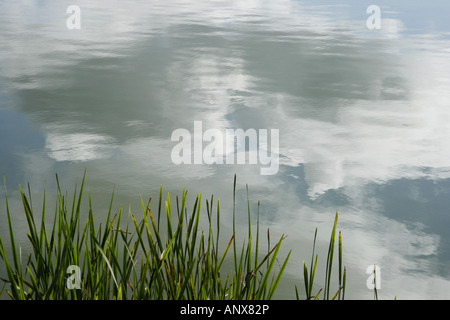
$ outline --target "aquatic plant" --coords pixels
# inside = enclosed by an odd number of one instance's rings
[[[320,294],[323,290],[323,300],[330,300],[330,288],[332,273],[334,250],[336,239],[336,229],[338,218],[338,213],[336,212],[335,218],[329,243],[329,246],[325,271],[325,283],[323,289],[318,289],[318,292],[313,296],[313,288],[318,256],[315,252],[317,233],[317,227],[314,236],[312,255],[311,259],[309,273],[305,261],[303,261],[303,270],[305,290],[307,300],[316,300],[320,298]],[[343,265],[342,246],[342,237],[341,232],[339,232],[338,245],[338,285],[339,285],[338,289],[331,299],[344,300],[346,284],[346,269]],[[298,290],[296,286],[296,296],[298,300],[299,298]]]
[[[199,226],[202,198],[198,193],[190,211],[187,207],[187,193],[184,189],[180,199],[176,197],[175,210],[169,194],[163,203],[163,190],[161,185],[156,216],[150,208],[151,198],[146,205],[141,196],[142,216],[139,222],[136,215],[129,210],[132,226],[122,226],[123,213],[122,208],[114,215],[112,210],[114,196],[113,192],[108,213],[103,226],[95,226],[91,197],[88,191],[88,219],[81,225],[81,210],[85,179],[84,175],[79,192],[75,186],[72,204],[69,209],[67,194],[63,196],[57,176],[57,204],[51,228],[47,227],[47,218],[45,193],[39,223],[37,223],[37,214],[31,204],[31,191],[26,195],[20,186],[20,193],[28,228],[27,236],[31,246],[31,252],[23,262],[21,248],[16,245],[5,183],[6,216],[9,229],[11,252],[7,252],[0,236],[0,255],[5,265],[7,277],[2,281],[10,287],[6,290],[11,299],[165,299],[272,299],[289,258],[289,252],[278,271],[274,271],[283,236],[271,247],[268,233],[268,250],[260,256],[259,208],[255,243],[253,237],[250,204],[248,211],[248,236],[241,248],[237,248],[235,228],[224,249],[220,251],[220,199],[214,212],[214,199],[206,200],[207,230],[201,230]],[[232,246],[234,269],[230,274],[223,274],[223,264]],[[236,177],[234,183],[233,223],[235,223],[235,203]],[[75,270],[80,270],[72,278],[67,275]],[[161,223],[165,223],[165,234],[161,232]],[[75,291],[72,281],[76,280]],[[163,213],[162,204],[166,207]]]
[[[122,208],[113,214],[114,191],[103,225],[96,226],[91,198],[88,190],[87,222],[81,224],[83,194],[85,186],[85,172],[79,189],[75,186],[72,202],[61,191],[59,180],[56,175],[57,187],[56,204],[53,219],[48,226],[45,191],[40,215],[33,209],[30,186],[26,195],[20,186],[20,195],[28,228],[27,238],[31,245],[27,258],[23,261],[21,246],[17,247],[5,183],[6,218],[9,234],[10,250],[6,250],[3,239],[0,235],[0,254],[6,270],[6,276],[0,295],[4,292],[13,300],[126,300],[130,299],[175,300],[181,299],[194,300],[258,300],[273,299],[279,282],[291,255],[291,250],[280,264],[278,257],[284,238],[283,234],[273,246],[267,229],[267,250],[260,247],[259,201],[257,213],[256,232],[252,227],[252,219],[247,185],[248,232],[242,246],[238,247],[236,233],[236,176],[234,177],[233,196],[233,226],[231,235],[224,243],[220,237],[220,198],[215,206],[213,196],[205,201],[207,222],[203,229],[200,224],[202,196],[198,193],[190,210],[188,209],[186,189],[173,203],[169,193],[163,202],[163,189],[161,184],[156,214],[151,209],[151,197],[146,204],[141,196],[141,218],[129,211],[129,223],[123,225],[124,216]],[[342,267],[342,239],[340,231],[338,241],[339,263],[338,277],[339,290],[330,297],[330,287],[338,216],[336,212],[328,250],[323,299],[344,299],[345,291],[346,269]],[[316,228],[309,272],[304,261],[303,270],[306,299],[320,299],[321,288],[314,296],[313,289],[318,256],[315,252],[317,232]],[[232,266],[224,270],[224,261],[231,259]],[[301,299],[297,287],[295,287],[296,298]]]

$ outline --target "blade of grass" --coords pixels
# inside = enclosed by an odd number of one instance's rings
[[[325,287],[324,296],[326,300],[329,300],[330,285],[332,272],[332,267],[334,251],[335,239],[335,235],[338,216],[338,213],[336,212],[334,223],[330,239],[327,259],[326,270]]]

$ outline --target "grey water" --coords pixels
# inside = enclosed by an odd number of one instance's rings
[[[319,265],[325,265],[327,245],[335,213],[339,213],[338,230],[342,231],[348,282],[346,297],[350,299],[373,299],[373,290],[369,289],[367,268],[374,264],[380,267],[378,297],[384,299],[450,299],[450,125],[450,30],[448,1],[385,1],[241,0],[107,1],[79,0],[74,1],[0,1],[0,172],[4,177],[21,245],[26,246],[26,225],[20,211],[19,186],[29,184],[37,207],[45,187],[49,197],[56,188],[55,173],[69,193],[85,172],[96,215],[106,214],[113,189],[116,204],[135,211],[139,211],[140,197],[157,199],[161,183],[166,191],[177,196],[185,186],[191,199],[199,192],[206,198],[221,199],[223,224],[230,226],[233,180],[236,173],[242,226],[246,223],[246,184],[253,212],[259,200],[261,225],[270,230],[274,238],[286,234],[282,255],[292,249],[293,253],[279,289],[279,298],[295,298],[294,283],[302,290],[302,261],[310,259],[314,230],[318,227]],[[279,129],[279,170],[273,175],[261,175],[262,164],[174,164],[171,154],[176,144],[170,137],[177,128],[193,132],[194,121],[202,121],[203,126],[223,132],[227,129]],[[368,28],[368,8],[372,3],[380,7],[380,28]],[[79,28],[71,28],[72,13],[66,10],[72,3],[79,7]],[[7,236],[5,205],[0,204],[0,234]],[[317,290],[324,284],[318,270]]]

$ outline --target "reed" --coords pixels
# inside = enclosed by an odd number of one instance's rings
[[[151,197],[146,204],[141,196],[141,212],[138,216],[129,209],[128,216],[131,223],[123,224],[124,216],[122,207],[113,214],[114,191],[112,194],[105,221],[97,227],[95,223],[91,197],[88,190],[87,220],[82,224],[82,205],[85,186],[86,172],[79,188],[75,185],[72,201],[61,191],[58,175],[56,201],[53,219],[48,226],[45,190],[41,212],[34,210],[31,200],[31,191],[28,184],[27,194],[19,186],[21,199],[28,228],[27,238],[31,246],[27,258],[23,261],[21,247],[16,245],[15,233],[11,217],[5,181],[5,202],[10,248],[6,249],[0,234],[0,256],[3,261],[6,272],[0,294],[6,293],[13,300],[138,300],[146,299],[159,300],[258,300],[273,299],[279,283],[290,257],[291,250],[280,264],[278,258],[284,234],[272,246],[269,229],[266,235],[267,249],[260,247],[259,201],[256,217],[256,231],[252,227],[253,222],[250,207],[248,185],[246,189],[247,197],[248,233],[241,247],[238,247],[236,229],[236,175],[233,187],[233,223],[232,234],[223,242],[220,236],[220,198],[215,203],[213,196],[205,201],[207,224],[199,224],[202,213],[202,194],[197,194],[191,208],[188,204],[187,191],[183,189],[182,195],[172,200],[170,194],[163,201],[163,188],[161,184],[156,215],[151,209]],[[316,251],[317,227],[314,235],[310,265],[303,261],[304,297],[308,300],[343,300],[345,296],[346,280],[346,269],[343,263],[341,231],[336,238],[338,215],[336,211],[330,238],[326,263],[324,287],[313,293],[318,259]],[[337,291],[333,294],[331,287],[336,241],[338,253]],[[224,261],[232,259],[232,267],[224,271]],[[298,289],[295,285],[295,298],[301,299]],[[373,297],[378,300],[376,288]]]
[[[71,203],[61,191],[57,175],[57,195],[54,216],[48,228],[45,192],[41,212],[36,212],[31,203],[31,192],[29,186],[27,194],[19,187],[28,229],[27,239],[32,246],[25,261],[21,259],[22,251],[17,248],[5,184],[6,219],[8,224],[10,248],[8,252],[0,235],[0,254],[6,270],[3,287],[0,294],[5,293],[13,300],[94,300],[159,299],[170,300],[181,299],[198,300],[202,299],[219,300],[225,299],[256,300],[272,299],[290,257],[290,253],[283,259],[280,268],[275,268],[284,235],[271,247],[269,231],[267,235],[267,252],[261,255],[258,205],[255,242],[247,187],[248,219],[248,235],[240,249],[236,241],[235,211],[236,176],[233,191],[233,233],[226,241],[226,246],[222,249],[220,235],[220,198],[215,205],[213,197],[205,201],[207,221],[205,231],[200,226],[202,195],[197,193],[192,208],[188,208],[186,190],[173,202],[169,193],[163,204],[163,189],[161,185],[156,216],[151,209],[151,198],[146,204],[141,196],[141,217],[129,211],[130,224],[122,225],[124,214],[121,206],[118,212],[113,213],[114,191],[104,224],[96,227],[89,190],[87,219],[83,225],[81,219],[82,203],[85,186],[85,173],[79,189],[76,185]],[[223,271],[224,261],[228,258],[231,250],[234,268],[229,273]],[[40,213],[40,223],[36,222]],[[163,233],[162,223],[166,226]]]
[[[325,283],[323,288],[319,289],[317,293],[313,294],[313,287],[314,283],[318,257],[318,254],[315,254],[317,231],[317,227],[315,231],[309,272],[305,262],[303,260],[303,274],[306,298],[308,300],[318,300],[323,290],[323,300],[330,300],[331,284],[331,280],[333,273],[333,261],[336,239],[336,230],[338,219],[338,213],[336,212],[335,218],[330,238],[325,273]],[[338,289],[335,294],[331,298],[331,300],[344,300],[346,284],[346,269],[343,265],[342,242],[342,237],[341,232],[339,232],[338,239]],[[296,286],[296,296],[299,300],[298,288]]]

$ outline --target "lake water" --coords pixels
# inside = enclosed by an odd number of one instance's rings
[[[161,183],[166,191],[178,196],[186,186],[191,202],[196,193],[221,199],[224,228],[231,225],[233,177],[237,175],[238,197],[238,220],[246,227],[245,187],[247,183],[253,213],[259,200],[262,229],[270,228],[274,238],[286,233],[282,256],[292,249],[293,253],[279,290],[279,298],[295,298],[294,283],[303,291],[301,261],[310,259],[314,229],[318,227],[319,265],[325,266],[327,246],[335,212],[339,212],[338,229],[342,231],[348,279],[347,298],[373,299],[373,291],[367,288],[367,267],[374,264],[380,267],[381,288],[378,295],[382,299],[450,299],[450,125],[450,30],[448,1],[434,1],[426,4],[421,1],[299,1],[291,0],[205,1],[100,1],[78,0],[73,2],[61,1],[0,1],[0,170],[5,176],[12,209],[21,245],[26,246],[26,228],[18,197],[18,185],[29,184],[37,204],[45,186],[49,195],[55,192],[55,174],[59,175],[63,188],[70,192],[87,169],[87,182],[97,215],[105,214],[114,188],[117,204],[138,212],[140,196],[157,198]],[[179,142],[170,138],[178,128],[192,134],[192,146],[196,140],[195,121],[203,126],[200,135],[208,129],[225,137],[227,130],[252,129],[279,133],[279,140],[272,136],[269,147],[276,173],[261,175],[261,168],[270,167],[259,158],[255,163],[208,163],[199,157],[201,164],[176,164],[172,152]],[[380,7],[380,28],[369,28],[367,8],[374,3]],[[0,234],[7,236],[4,202],[0,207]],[[73,3],[80,8],[79,30],[75,13],[66,11]],[[192,147],[192,160],[209,144],[203,141],[203,146]],[[241,149],[257,155],[261,145]],[[318,288],[323,284],[323,278],[319,269]]]

